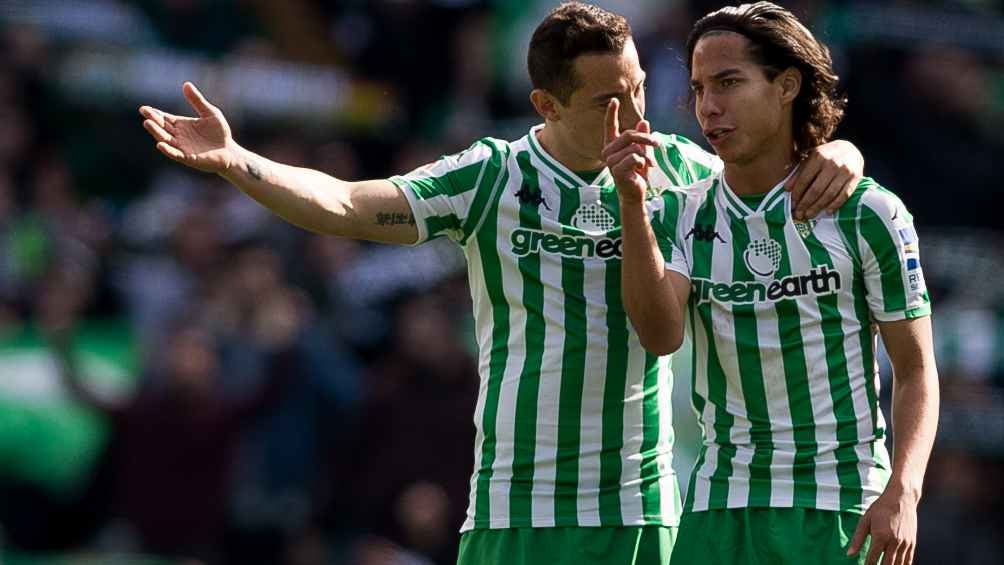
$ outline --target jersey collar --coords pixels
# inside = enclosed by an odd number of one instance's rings
[[[784,185],[797,170],[797,165],[791,172],[768,192],[755,210],[750,208],[743,199],[736,195],[726,180],[724,170],[720,173],[721,188],[719,194],[726,209],[736,218],[741,220],[754,215],[763,216],[786,200],[786,192]]]
[[[559,162],[543,149],[537,138],[537,134],[545,125],[540,124],[531,128],[528,135],[531,150],[540,162],[552,173],[555,178],[576,189],[592,186],[597,187],[606,187],[612,184],[612,178],[608,168],[604,168],[591,184],[586,182],[578,175]]]

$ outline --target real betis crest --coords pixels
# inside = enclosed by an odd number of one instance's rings
[[[804,221],[794,221],[794,224],[798,233],[803,239],[808,238],[817,223],[815,219],[811,219]]]
[[[616,227],[616,220],[610,212],[605,209],[600,200],[601,187],[592,185],[581,188],[580,192],[581,204],[571,219],[571,224],[575,227],[590,235],[601,235]]]

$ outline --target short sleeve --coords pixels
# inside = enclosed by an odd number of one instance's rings
[[[487,194],[499,179],[505,164],[504,142],[487,138],[478,141],[465,151],[446,156],[403,175],[392,176],[389,180],[401,190],[409,202],[419,234],[418,244],[444,235],[457,242],[463,242],[470,236],[480,216]]]
[[[873,185],[862,195],[859,207],[858,230],[862,269],[869,308],[874,318],[879,321],[894,321],[925,316],[931,314],[931,305],[925,282],[920,259],[919,241],[912,217],[898,197],[886,189]]]
[[[673,192],[667,192],[660,197],[651,218],[651,223],[656,241],[664,260],[666,269],[674,271],[690,280],[690,267],[685,254],[677,240],[677,226],[679,222],[680,204],[679,194]]]

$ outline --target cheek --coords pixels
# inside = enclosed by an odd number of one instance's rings
[[[595,137],[600,136],[601,139],[604,125],[603,118],[603,114],[595,112],[582,112],[577,118],[572,125],[571,134],[575,143],[582,145],[591,145]]]
[[[768,96],[770,94],[763,92],[751,92],[736,100],[733,108],[737,110],[741,120],[748,126],[752,126],[754,131],[763,131],[773,129],[771,125],[778,121],[779,112]]]

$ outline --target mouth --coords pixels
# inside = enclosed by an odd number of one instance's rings
[[[731,136],[735,129],[731,127],[717,127],[715,128],[709,128],[704,130],[703,133],[705,137],[713,146],[721,143]]]

